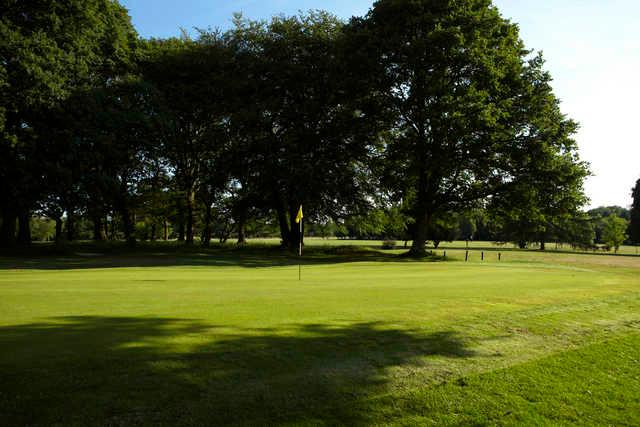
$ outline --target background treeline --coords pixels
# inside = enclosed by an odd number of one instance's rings
[[[528,233],[519,228],[520,224],[493,217],[483,210],[477,210],[453,215],[445,222],[438,222],[430,239],[436,247],[442,242],[448,242],[456,240],[479,241],[490,241],[498,243],[512,243],[524,248],[540,248],[543,243],[553,243],[552,248],[567,247],[578,250],[615,250],[623,243],[634,244],[625,228],[629,222],[631,210],[614,206],[597,208],[588,211],[585,215],[569,223],[550,224],[547,240],[543,242],[537,241],[538,236],[535,231]],[[324,223],[312,223],[307,226],[306,234],[311,237],[368,240],[384,240],[395,246],[405,244],[411,239],[410,230],[404,217],[394,208],[388,210],[374,209],[364,215],[352,216],[345,220],[337,222],[330,220]],[[273,238],[279,236],[279,230],[276,224],[268,218],[250,218],[245,225],[245,236],[257,238]],[[56,231],[56,221],[46,217],[32,217],[31,222],[31,232],[33,240],[44,241],[55,241]],[[143,219],[136,223],[135,234],[138,240],[178,239],[177,231],[169,226],[166,236],[159,233],[160,229]],[[94,238],[92,221],[81,217],[76,225],[76,239],[81,240],[90,240]],[[225,227],[213,227],[212,238],[217,242],[225,242],[235,237],[233,224],[229,224]],[[122,239],[124,236],[118,224],[107,226],[116,233],[110,239]],[[625,227],[615,227],[621,223]]]
[[[0,245],[28,244],[33,238],[115,240],[177,239],[188,244],[235,239],[241,244],[249,236],[279,236],[284,247],[296,247],[301,237],[294,221],[299,205],[305,206],[306,235],[411,240],[413,254],[424,254],[426,242],[466,238],[512,241],[524,246],[559,241],[587,246],[618,233],[616,241],[627,239],[627,220],[597,220],[580,210],[586,201],[582,187],[589,168],[579,159],[573,135],[578,125],[561,113],[541,56],[525,49],[516,25],[504,19],[487,0],[381,0],[366,15],[343,22],[321,10],[257,23],[236,15],[230,31],[198,30],[193,37],[144,40],[138,37],[124,8],[110,0],[76,0],[32,2],[1,0],[0,41]],[[638,241],[632,225],[628,232],[634,242]]]

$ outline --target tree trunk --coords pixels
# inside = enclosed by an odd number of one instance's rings
[[[211,204],[207,203],[205,207],[205,222],[204,226],[203,235],[202,246],[209,247],[212,234],[211,224],[212,212]]]
[[[179,218],[178,231],[178,241],[180,242],[184,242],[185,240],[185,231],[184,218],[182,217]]]
[[[104,224],[104,228],[107,233],[107,238],[110,240],[115,240],[115,234],[116,220],[112,215],[111,217],[111,221],[107,220]]]
[[[193,190],[189,190],[187,194],[187,207],[186,230],[186,239],[185,243],[188,245],[192,245],[194,242],[194,215],[195,193]]]
[[[105,240],[105,234],[103,234],[104,229],[101,215],[97,214],[99,215],[93,215],[92,221],[93,223],[93,240],[96,241],[101,241]]]
[[[547,231],[545,230],[540,233],[540,249],[541,251],[545,251],[546,249]]]
[[[12,245],[15,241],[16,225],[17,215],[8,208],[4,208],[3,211],[2,220],[3,218],[2,225],[0,228],[0,244],[4,246],[8,246]]]
[[[69,212],[67,212],[66,228],[67,240],[67,241],[72,242],[75,238],[75,219],[73,214]]]
[[[156,239],[156,225],[155,221],[151,224],[150,239],[151,241],[155,241]]]
[[[104,237],[104,240],[107,240],[109,237],[109,227],[108,229],[109,223],[108,219],[106,216],[102,218],[102,228],[101,232]]]
[[[134,225],[132,217],[128,207],[124,203],[120,208],[120,213],[122,218],[123,224],[123,230],[127,246],[131,247],[135,246]]]
[[[19,226],[17,239],[18,243],[27,245],[31,243],[30,218],[30,212],[27,210],[20,212],[18,219],[18,224]]]
[[[185,241],[185,215],[184,211],[185,207],[184,208],[183,204],[181,200],[177,208],[178,212],[177,213],[177,239],[180,243]]]
[[[110,223],[110,240],[117,240],[117,236],[119,225],[117,219],[113,216]]]
[[[105,240],[111,240],[112,229],[113,225],[113,218],[109,219],[111,218],[105,216],[102,220],[102,232],[104,236]]]
[[[245,233],[246,228],[246,224],[243,222],[238,224],[238,234],[237,245],[241,245],[246,243],[246,231]]]
[[[55,241],[56,243],[60,243],[62,238],[62,229],[63,223],[62,218],[58,216],[58,217],[55,218]]]
[[[238,236],[237,245],[241,245],[246,243],[246,218],[247,216],[245,208],[241,206],[237,221],[237,230]]]
[[[289,247],[290,241],[290,233],[289,222],[288,224],[286,209],[279,196],[276,196],[276,210],[278,222],[280,230],[281,238],[281,244],[283,248]]]
[[[419,215],[414,225],[413,241],[412,246],[409,252],[411,256],[421,257],[426,256],[426,245],[431,218],[430,215],[425,214],[423,215]]]
[[[165,219],[163,219],[163,240],[166,241],[168,240],[168,222],[165,217]]]

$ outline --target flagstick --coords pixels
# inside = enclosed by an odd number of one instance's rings
[[[302,223],[303,219],[301,218],[299,222],[299,226],[300,230],[299,235],[299,282],[301,279],[301,266],[302,246]]]

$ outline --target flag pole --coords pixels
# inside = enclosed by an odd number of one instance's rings
[[[299,225],[299,282],[301,279],[301,266],[302,248],[303,226],[303,216],[302,205],[300,205],[297,216],[296,217],[296,221]]]
[[[301,218],[299,222],[299,282],[301,279],[301,266],[302,248],[302,235],[303,225],[302,227],[303,218]]]

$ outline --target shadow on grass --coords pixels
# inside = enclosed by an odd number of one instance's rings
[[[193,320],[158,318],[95,317],[77,316],[53,319],[49,322],[0,327],[0,409],[5,425],[46,424],[107,425],[203,425],[304,423],[365,424],[371,422],[371,408],[367,408],[368,397],[384,391],[388,381],[388,369],[397,366],[428,362],[428,356],[459,358],[473,355],[453,332],[442,332],[426,335],[414,331],[393,329],[381,323],[366,323],[340,327],[321,325],[291,326],[277,332],[269,329],[228,331]]]
[[[302,258],[276,246],[260,245],[252,245],[244,247],[233,247],[225,246],[209,248],[156,244],[158,245],[142,245],[133,249],[113,245],[79,244],[55,250],[51,245],[20,252],[8,256],[0,257],[0,269],[32,269],[55,270],[98,268],[174,266],[231,266],[253,268],[297,265],[300,261],[304,265],[373,261],[392,262],[408,262],[416,260],[393,252],[357,246],[307,247]],[[441,261],[442,257],[431,256],[420,259],[420,261]]]

